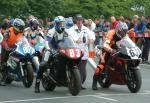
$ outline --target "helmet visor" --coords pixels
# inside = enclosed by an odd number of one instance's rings
[[[60,22],[56,23],[57,26],[61,28],[64,28],[65,27],[65,23],[63,22]]]

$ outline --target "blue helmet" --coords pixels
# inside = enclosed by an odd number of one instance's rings
[[[65,20],[63,16],[57,16],[56,18],[55,16],[54,23],[55,21],[55,26],[54,26],[56,31],[60,33],[64,31],[65,26],[64,23],[65,25]]]
[[[74,25],[72,24],[74,24],[72,19],[70,18],[66,18],[65,23],[66,28],[68,29]]]

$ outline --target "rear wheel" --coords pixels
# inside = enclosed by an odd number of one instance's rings
[[[69,72],[68,77],[69,75],[68,79],[69,77],[69,82],[68,86],[70,93],[74,96],[78,95],[81,89],[81,78],[79,70],[77,68],[73,68],[75,69],[69,70]]]
[[[127,86],[129,90],[133,93],[136,93],[140,90],[142,82],[141,75],[141,73],[139,69],[128,69],[127,78]]]
[[[56,89],[56,84],[50,80],[48,79],[48,75],[47,74],[49,73],[44,73],[43,75],[42,82],[43,88],[47,91],[54,91],[55,87]]]
[[[24,86],[27,88],[31,87],[32,83],[33,83],[33,79],[34,77],[32,64],[30,64],[28,63],[26,67],[26,68],[23,69],[24,73],[24,76],[22,81]]]

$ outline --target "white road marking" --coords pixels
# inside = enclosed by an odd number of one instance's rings
[[[0,101],[0,103],[16,103],[23,102],[38,101],[48,100],[61,99],[74,98],[89,97],[93,97],[103,99],[105,100],[118,102],[118,100],[106,97],[103,96],[121,96],[130,95],[128,96],[133,95],[150,95],[150,91],[146,90],[144,92],[138,93],[125,93],[113,94],[109,93],[111,94],[99,93],[94,94],[96,95],[87,95],[75,96],[71,96],[57,97],[46,98],[42,98],[28,99],[19,100],[5,101]]]
[[[58,97],[44,98],[28,99],[20,100],[4,101],[0,101],[0,103],[16,103],[23,102],[36,101],[50,100],[58,99],[61,99],[74,98],[89,97],[94,97],[104,99],[110,101],[117,101],[117,100],[109,98],[101,97],[102,96],[90,95],[84,95],[82,96],[72,96]]]
[[[110,93],[111,94],[106,94],[96,93],[97,95],[104,96],[118,96],[131,95],[150,95],[150,91],[148,92],[143,93],[145,92],[142,93],[122,93],[112,94]]]
[[[91,97],[100,98],[98,99],[103,99],[111,101],[120,102],[118,100],[110,98],[104,97],[98,95],[94,95]]]
[[[150,93],[150,91],[148,90],[146,90],[143,92]]]

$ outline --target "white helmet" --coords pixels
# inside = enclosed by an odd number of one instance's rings
[[[117,39],[116,37],[117,41],[123,39],[121,38],[125,37],[128,30],[128,27],[126,23],[121,21],[117,24],[117,25],[115,29],[116,33],[116,35]]]

